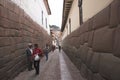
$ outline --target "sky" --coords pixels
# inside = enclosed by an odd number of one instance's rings
[[[61,23],[62,25],[61,21],[62,23],[62,12],[63,4],[63,0],[48,0],[51,11],[51,15],[49,17],[49,24],[51,25],[55,25],[61,28]]]

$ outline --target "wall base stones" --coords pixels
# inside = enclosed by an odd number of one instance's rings
[[[114,0],[111,4],[87,21],[76,30],[66,37],[63,41],[62,45],[64,50],[71,60],[77,67],[80,71],[82,76],[88,80],[120,80],[120,75],[119,77],[120,71],[120,32],[120,0]]]
[[[28,42],[37,43],[39,44],[39,47],[43,48],[46,42],[50,41],[51,39],[50,37],[44,29],[30,18],[24,11],[15,4],[9,0],[0,0],[0,80],[13,80],[13,76],[14,78],[15,76],[26,68],[26,59],[25,50],[27,46]]]

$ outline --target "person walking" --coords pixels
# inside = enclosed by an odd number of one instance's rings
[[[38,49],[38,44],[34,44],[33,56],[34,60],[34,67],[36,71],[36,75],[40,74],[39,73],[39,70],[40,58],[42,55],[42,51],[39,47]]]
[[[59,52],[61,52],[61,46],[59,44]]]
[[[44,53],[46,57],[46,62],[48,60],[48,56],[49,50],[49,46],[50,45],[46,44],[44,49]]]
[[[52,45],[52,50],[54,53],[55,47],[55,45]]]
[[[33,51],[32,47],[33,47],[31,43],[28,43],[28,48],[26,50],[27,62],[28,71],[32,70],[33,68],[32,67],[33,61],[32,57]]]

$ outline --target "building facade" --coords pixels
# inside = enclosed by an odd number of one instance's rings
[[[99,0],[101,1],[95,0],[81,0],[78,2],[83,2],[81,3],[83,4],[79,3],[79,13],[72,14],[72,15],[76,15],[78,14],[80,15],[79,19],[74,19],[69,16],[71,13],[69,12],[68,14],[68,10],[71,11],[73,5],[76,0],[64,0],[63,19],[64,20],[63,23],[61,31],[63,31],[63,38],[62,45],[63,49],[68,56],[75,65],[79,70],[81,74],[81,75],[84,79],[82,80],[120,80],[120,76],[117,74],[120,74],[120,36],[119,38],[120,30],[120,0]],[[71,19],[71,25],[72,25],[74,21],[80,20],[79,23],[80,23],[79,26],[71,26],[71,28],[70,30],[67,26],[65,25],[69,23],[68,21],[70,17]],[[71,5],[71,9],[70,6],[70,1],[73,1]],[[72,27],[76,28],[76,29],[72,31]],[[71,34],[70,31],[68,31],[71,30]]]
[[[55,45],[57,48],[60,44],[61,46],[61,32],[59,27],[55,25],[51,25],[50,27],[50,31],[52,38],[52,45]]]
[[[113,0],[103,0],[99,1],[95,0],[64,0],[63,10],[62,25],[62,29],[61,29],[63,33],[62,35],[63,35],[62,39],[63,39],[68,35],[75,30],[80,27],[80,14],[82,14],[83,23],[98,13],[103,9],[109,5]],[[82,4],[82,13],[80,13],[79,4]]]
[[[48,0],[10,0],[13,1],[15,3],[25,11],[32,19],[40,25],[46,30],[49,32],[47,33],[50,33],[49,24],[49,16],[51,13],[50,6],[49,8]]]

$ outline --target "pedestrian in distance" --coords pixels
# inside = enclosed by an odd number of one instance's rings
[[[55,47],[55,45],[52,45],[52,50],[54,53]]]
[[[33,49],[32,43],[28,43],[28,48],[26,50],[27,62],[28,71],[32,70],[33,68],[32,69],[33,60],[32,56],[33,52],[33,50],[32,47]]]
[[[61,52],[61,46],[59,44],[59,52]]]
[[[34,44],[33,56],[34,60],[34,67],[36,71],[36,75],[40,74],[39,73],[39,70],[40,60],[42,56],[42,54],[43,54],[41,49],[39,47],[38,49],[38,44]]]
[[[44,53],[46,57],[46,62],[48,59],[48,55],[50,48],[48,44],[46,44],[44,49]]]

